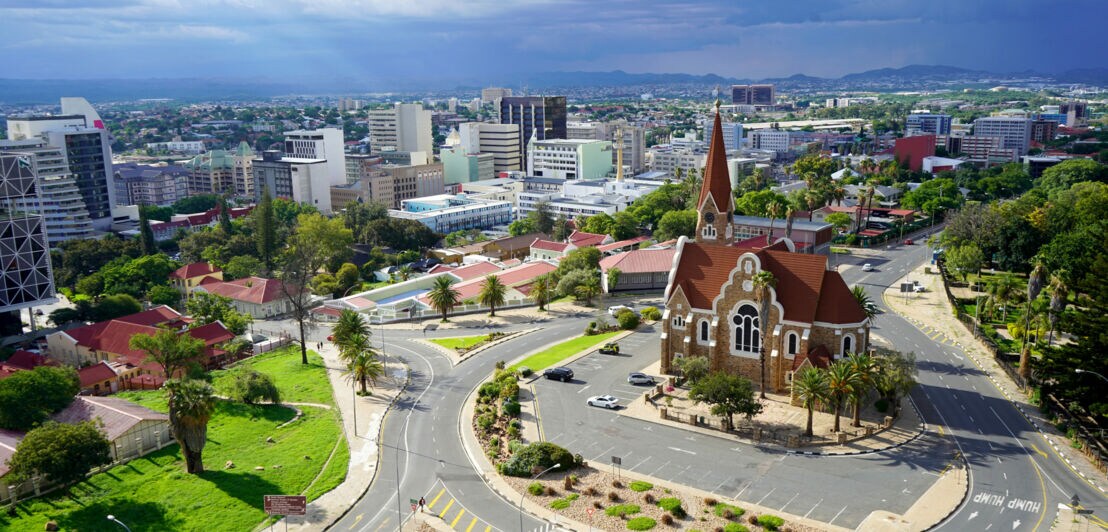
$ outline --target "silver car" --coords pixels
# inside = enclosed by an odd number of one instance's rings
[[[654,377],[640,372],[633,372],[628,375],[627,382],[633,385],[645,384],[650,385],[655,384],[656,381]]]

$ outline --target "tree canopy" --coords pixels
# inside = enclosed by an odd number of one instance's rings
[[[40,366],[31,370],[19,371],[0,381],[0,428],[15,430],[27,430],[44,421],[52,414],[62,410],[71,403],[80,390],[80,380],[75,369],[68,367]]]
[[[35,476],[42,476],[49,482],[67,486],[81,480],[94,468],[111,463],[111,452],[110,443],[96,421],[88,421],[72,424],[65,424],[50,421],[28,432],[18,445],[15,454],[10,460],[11,474],[14,480],[23,481]]]

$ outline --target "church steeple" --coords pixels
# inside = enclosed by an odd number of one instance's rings
[[[720,109],[720,100],[715,101],[715,114],[712,135],[710,140],[706,166],[704,170],[701,189],[697,205],[698,217],[696,240],[700,242],[713,242],[727,244],[733,243],[733,219],[734,203],[721,122]]]

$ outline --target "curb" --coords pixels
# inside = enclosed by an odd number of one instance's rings
[[[962,464],[960,468],[966,476],[967,482],[966,488],[963,492],[961,497],[956,505],[945,515],[925,529],[923,530],[931,530],[939,526],[944,524],[963,507],[969,494],[970,488],[968,480],[969,480],[969,469],[964,456],[961,456]]]
[[[452,351],[428,339],[412,339],[416,342],[426,345],[447,356],[451,361],[452,367],[456,367],[463,362],[487,349],[494,347],[502,343],[530,333],[540,329],[536,328],[527,329],[505,333],[506,335],[492,342],[486,343],[459,356],[456,351]],[[445,338],[455,338],[453,337],[442,337]]]

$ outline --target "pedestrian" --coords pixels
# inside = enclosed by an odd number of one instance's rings
[[[426,503],[425,498],[421,496],[418,503],[419,505],[420,512],[422,513],[425,505]]]

